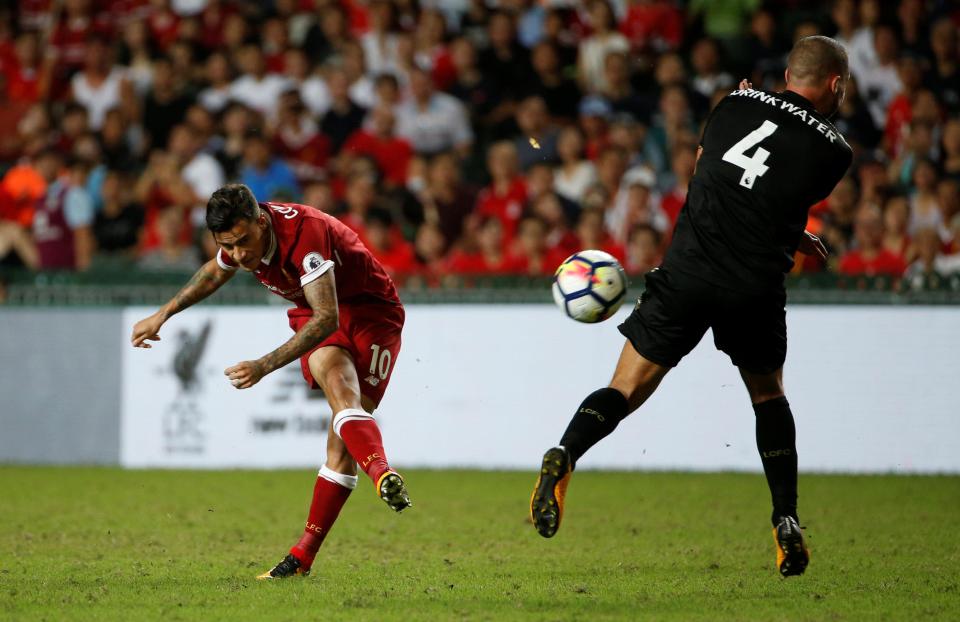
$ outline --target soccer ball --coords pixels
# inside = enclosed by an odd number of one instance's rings
[[[609,254],[598,250],[583,250],[569,257],[556,269],[552,289],[554,300],[567,316],[579,322],[594,323],[608,319],[619,309],[625,297],[627,282],[623,269],[617,260]]]

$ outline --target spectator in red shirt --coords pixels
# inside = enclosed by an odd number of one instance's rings
[[[625,256],[624,249],[614,241],[604,228],[604,212],[602,208],[588,207],[582,211],[575,230],[578,243],[578,250],[601,250],[610,254],[622,262]],[[602,188],[588,192],[598,192],[603,193]],[[586,204],[593,203],[585,199]]]
[[[882,246],[883,234],[882,217],[879,209],[872,205],[866,205],[858,211],[853,232],[857,243],[855,249],[846,253],[840,260],[839,271],[846,275],[865,275],[869,276],[884,275],[895,277],[901,276],[907,267],[903,257],[890,251]]]
[[[272,17],[263,24],[261,31],[261,39],[267,71],[275,73],[283,73],[285,69],[285,53],[289,45],[287,24],[281,17]]]
[[[637,276],[645,274],[660,264],[662,259],[662,236],[656,229],[647,224],[638,224],[631,229],[626,247],[623,267],[628,274]]]
[[[318,124],[304,105],[298,90],[292,89],[281,95],[278,110],[277,122],[272,141],[274,151],[284,158],[294,171],[299,181],[318,179],[324,176],[331,149],[330,140],[319,131]]]
[[[435,155],[425,167],[425,186],[416,192],[422,212],[411,219],[417,222],[427,221],[437,224],[449,244],[456,242],[463,233],[465,224],[476,202],[476,190],[463,182],[458,155],[450,151]]]
[[[535,216],[528,216],[521,221],[518,226],[516,243],[506,262],[508,271],[520,274],[537,275],[551,275],[557,267],[568,255],[562,251],[549,248],[547,242],[547,224]]]
[[[92,0],[66,0],[63,4],[63,15],[50,36],[51,47],[47,49],[52,53],[57,65],[57,83],[61,79],[69,78],[72,73],[82,67],[85,59],[87,41],[92,37],[102,37],[107,34],[107,24],[93,20]]]
[[[389,186],[399,187],[405,185],[410,161],[413,155],[412,145],[405,139],[395,135],[395,115],[388,105],[380,104],[369,113],[365,128],[355,131],[344,144],[341,154],[342,159],[349,159],[356,155],[367,155],[374,159],[383,174],[385,183]]]
[[[197,199],[194,192],[181,176],[176,156],[165,151],[154,151],[150,157],[148,166],[137,180],[134,190],[135,199],[145,207],[145,227],[141,251],[148,251],[157,248],[161,242],[157,224],[160,214],[166,210],[178,210],[187,212]],[[188,218],[183,218],[179,239],[184,244],[189,243],[192,238],[193,231]]]
[[[63,153],[67,153],[71,151],[76,140],[90,131],[88,114],[86,110],[82,105],[75,103],[68,103],[64,108],[59,126],[60,133],[57,137],[56,147]]]
[[[414,244],[416,259],[416,272],[432,285],[438,284],[442,276],[447,273],[446,266],[445,251],[447,243],[439,227],[431,223],[425,223],[417,229]]]
[[[228,17],[236,12],[230,4],[217,0],[210,0],[199,15],[200,33],[200,43],[206,51],[211,51],[220,48],[223,43],[223,31]]]
[[[446,37],[446,21],[442,14],[436,9],[424,9],[420,16],[414,36],[416,58],[419,65],[428,70],[437,89],[446,91],[451,86],[456,77],[456,69],[453,63],[450,52],[445,43]]]
[[[364,174],[353,174],[348,178],[343,202],[337,216],[341,221],[357,233],[362,233],[367,214],[376,201],[376,181],[372,175]]]
[[[886,153],[891,157],[898,157],[907,125],[912,120],[912,101],[918,88],[920,88],[922,79],[921,67],[917,59],[907,55],[898,61],[898,73],[902,86],[902,90],[893,100],[887,110],[886,122],[883,140]]]
[[[627,37],[634,51],[641,52],[651,50],[661,52],[665,50],[676,49],[682,41],[684,29],[684,18],[680,10],[674,6],[674,3],[666,0],[639,0],[630,3],[626,14],[619,27],[621,33]]]
[[[8,102],[20,105],[35,103],[46,96],[46,91],[49,86],[49,78],[47,69],[40,63],[40,54],[39,43],[36,33],[26,32],[20,34],[16,40],[13,54],[5,58],[0,58],[0,72],[3,76],[5,84],[5,95]]]
[[[495,274],[506,273],[509,269],[503,242],[503,229],[499,220],[493,217],[489,217],[480,221],[476,229],[466,236],[461,247],[452,251],[449,258],[447,269],[451,272],[459,274]]]
[[[165,50],[176,40],[178,32],[180,19],[178,15],[171,9],[168,0],[155,0],[151,3],[153,9],[147,21],[151,35],[151,39],[161,50]]]
[[[560,260],[578,251],[578,240],[571,230],[567,214],[564,209],[560,197],[551,191],[540,195],[531,204],[531,213],[542,221],[546,229],[545,238],[546,246],[556,259],[558,256]]]
[[[380,208],[372,208],[368,212],[364,221],[362,240],[367,247],[392,277],[414,273],[417,264],[413,246],[403,238],[401,231],[393,224],[393,220],[389,212]]]
[[[910,208],[908,200],[902,196],[894,196],[887,200],[883,213],[883,233],[882,246],[893,253],[904,258],[908,265],[912,259],[913,251],[910,237],[907,232],[910,214]]]
[[[506,140],[494,144],[488,149],[487,166],[492,182],[481,191],[477,199],[475,213],[481,217],[491,216],[500,219],[504,232],[504,236],[508,244],[513,240],[527,197],[526,184],[518,169],[518,158],[515,146]]]
[[[847,250],[848,240],[852,235],[853,225],[859,198],[857,184],[852,176],[848,175],[840,181],[825,201],[825,209],[817,213],[817,217],[822,221],[823,229],[819,235],[827,247],[834,256],[839,256]]]
[[[696,164],[696,149],[691,146],[684,146],[675,150],[672,158],[671,167],[674,181],[662,196],[660,207],[662,212],[666,215],[670,222],[671,231],[685,202],[689,184],[694,172]]]
[[[584,134],[586,158],[590,160],[595,160],[603,148],[607,145],[608,121],[613,112],[609,102],[599,96],[591,95],[581,99],[579,106],[579,124]]]

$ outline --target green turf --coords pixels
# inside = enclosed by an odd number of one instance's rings
[[[416,471],[407,474],[415,508],[396,516],[374,497],[370,482],[362,482],[333,531],[310,578],[258,583],[252,576],[278,561],[300,531],[313,479],[311,472],[214,472],[0,467],[0,619],[29,620],[97,619],[218,620],[609,620],[905,620],[960,619],[960,478],[807,476],[801,480],[802,514],[814,555],[807,575],[784,581],[775,574],[765,484],[758,474],[690,474],[578,473],[571,484],[564,526],[553,540],[540,539],[525,519],[532,475],[512,472]]]

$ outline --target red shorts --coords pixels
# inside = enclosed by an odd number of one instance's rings
[[[348,351],[354,360],[362,394],[378,405],[385,392],[401,347],[401,335],[405,314],[402,306],[385,304],[339,305],[339,329],[300,359],[302,371],[305,379],[312,389],[321,389],[309,368],[309,356],[320,347],[336,346]],[[298,331],[312,316],[312,310],[298,307],[288,310],[289,324],[294,331]]]

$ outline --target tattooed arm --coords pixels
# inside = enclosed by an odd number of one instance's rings
[[[218,265],[217,260],[213,259],[204,264],[194,275],[191,279],[169,302],[164,305],[154,314],[140,321],[134,327],[131,339],[133,347],[151,348],[147,340],[160,341],[159,331],[162,325],[173,315],[206,298],[230,279],[236,271],[225,270]]]
[[[305,297],[313,312],[311,319],[297,331],[293,337],[274,351],[255,361],[245,361],[226,369],[224,373],[236,388],[241,389],[252,387],[264,376],[282,367],[304,355],[338,329],[339,325],[339,318],[333,270],[329,270],[323,275],[303,287]]]

